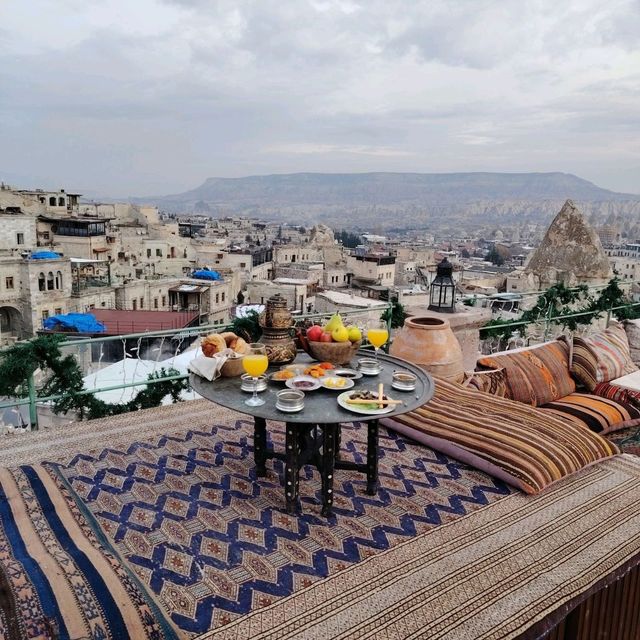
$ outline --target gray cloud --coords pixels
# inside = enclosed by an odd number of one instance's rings
[[[43,0],[35,0],[27,7],[0,8],[0,83],[0,140],[11,152],[0,161],[0,177],[14,176],[39,182],[108,195],[166,193],[193,187],[207,177],[290,171],[474,171],[571,171],[611,189],[638,191],[640,87],[639,4],[631,0],[605,4],[597,0],[514,2],[499,0],[369,1],[343,0],[139,0],[134,4],[115,0],[60,0],[55,7]]]

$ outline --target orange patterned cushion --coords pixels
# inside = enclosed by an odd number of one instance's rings
[[[480,367],[493,369],[504,368],[507,376],[508,398],[534,406],[539,406],[568,395],[575,391],[575,383],[569,372],[569,346],[563,341],[558,340],[540,346],[498,355],[485,356],[477,362]]]

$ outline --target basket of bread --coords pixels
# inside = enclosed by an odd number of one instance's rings
[[[239,376],[243,373],[242,360],[248,349],[248,345],[244,339],[231,332],[224,332],[222,333],[213,333],[206,336],[201,340],[201,348],[203,355],[210,358],[223,353],[227,355],[227,359],[222,366],[219,373],[223,377],[235,377]]]

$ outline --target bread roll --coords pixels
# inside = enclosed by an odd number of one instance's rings
[[[235,345],[232,347],[236,353],[241,354],[246,354],[248,350],[248,344],[243,338],[239,337],[235,340]]]
[[[220,334],[214,333],[203,338],[201,342],[201,347],[203,354],[207,357],[211,357],[225,349],[227,345],[225,341]]]
[[[234,343],[238,336],[235,333],[231,332],[223,332],[219,334],[221,338],[225,341],[227,347],[232,348],[233,348],[232,343]]]

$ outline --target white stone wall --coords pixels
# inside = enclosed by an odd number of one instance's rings
[[[31,250],[35,248],[37,244],[36,231],[36,220],[33,216],[13,215],[0,215],[0,251],[13,252],[18,252],[22,250]]]

